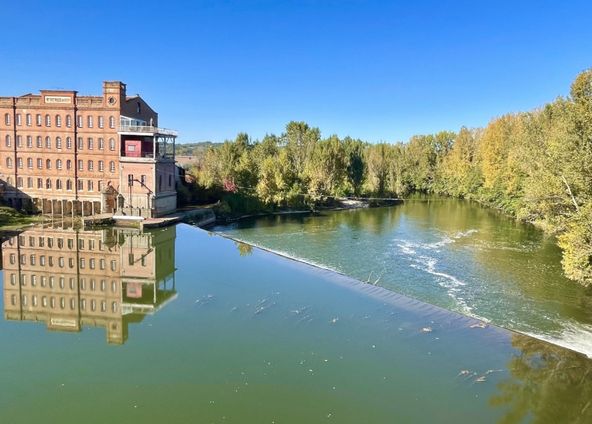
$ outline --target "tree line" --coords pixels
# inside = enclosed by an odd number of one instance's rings
[[[187,170],[193,175],[199,192],[224,200],[223,207],[232,212],[249,212],[266,209],[313,207],[329,197],[359,196],[374,197],[404,197],[415,192],[439,194],[475,200],[496,208],[523,221],[532,223],[557,236],[558,243],[563,250],[563,267],[567,276],[585,285],[592,285],[592,69],[580,73],[572,84],[570,94],[529,112],[508,114],[494,119],[484,128],[471,129],[464,127],[457,132],[444,131],[434,134],[413,136],[405,143],[370,143],[348,137],[340,138],[334,135],[322,139],[320,130],[303,122],[289,122],[281,135],[268,134],[261,140],[251,140],[247,134],[239,133],[236,139],[208,149],[200,166]]]

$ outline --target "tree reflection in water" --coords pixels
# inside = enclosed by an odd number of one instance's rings
[[[499,423],[516,423],[526,421],[537,423],[592,423],[592,360],[581,354],[516,333],[512,338],[512,344],[519,352],[510,361],[508,365],[510,377],[498,385],[499,393],[490,399],[491,406],[505,407],[509,409]]]

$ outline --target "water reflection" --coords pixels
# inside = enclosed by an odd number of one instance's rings
[[[175,226],[153,232],[142,232],[136,229],[118,229],[112,228],[88,231],[81,231],[71,228],[37,227],[7,238],[2,244],[4,314],[5,320],[44,322],[49,330],[75,332],[81,331],[85,326],[105,328],[107,343],[122,344],[128,339],[128,324],[140,322],[146,314],[153,314],[176,297],[175,280]]]
[[[492,406],[505,408],[506,412],[500,422],[505,423],[518,423],[526,420],[538,423],[557,423],[561,422],[578,423],[592,423],[592,360],[581,354],[571,351],[515,333],[512,337],[512,344],[519,352],[508,362],[509,377],[498,384],[499,393],[489,399]]]

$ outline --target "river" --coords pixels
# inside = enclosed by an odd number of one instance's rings
[[[313,216],[291,216],[285,215],[246,220],[212,229],[234,238],[321,266],[420,300],[539,338],[592,355],[592,292],[564,278],[561,268],[561,253],[554,240],[532,226],[523,224],[470,201],[444,198],[410,200],[401,205],[393,207],[326,212]]]
[[[592,361],[584,355],[406,297],[389,290],[293,260],[183,224],[151,231],[111,228],[84,231],[58,226],[35,227],[3,240],[1,277],[3,319],[0,324],[0,423],[241,423],[336,423],[345,424],[402,422],[475,423],[589,423],[592,419]],[[392,221],[369,219],[363,228],[393,228]],[[328,216],[371,216],[377,212],[389,215],[393,210],[332,214]],[[400,261],[409,261],[401,251]]]

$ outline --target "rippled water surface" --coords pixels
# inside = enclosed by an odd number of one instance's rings
[[[592,355],[592,293],[563,277],[561,269],[561,254],[554,241],[533,227],[521,224],[469,201],[449,199],[411,200],[396,207],[328,212],[315,216],[277,216],[244,221],[214,229],[233,237],[332,269],[420,300],[541,338]]]
[[[126,229],[83,231],[55,228],[33,228],[13,237],[5,236],[2,246],[2,309],[5,317],[0,323],[0,423],[332,423],[491,423],[495,422],[588,423],[592,421],[592,361],[585,356],[542,341],[483,324],[477,320],[398,295],[391,291],[294,261],[184,225],[148,232]],[[400,260],[423,267],[430,266],[410,259],[400,250]],[[437,262],[429,275],[448,274]]]

